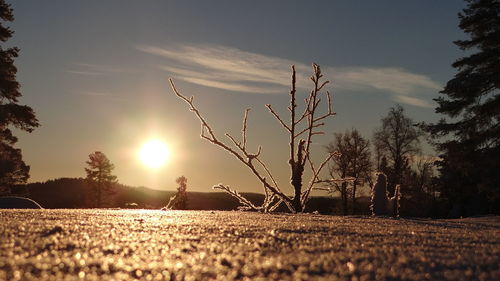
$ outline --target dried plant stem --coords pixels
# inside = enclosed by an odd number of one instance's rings
[[[265,196],[262,206],[256,206],[237,192],[222,184],[214,186],[215,189],[224,190],[239,200],[245,209],[268,212],[274,210],[283,202],[293,212],[302,212],[312,189],[315,184],[319,182],[319,174],[330,159],[336,155],[335,153],[328,155],[324,161],[316,168],[310,158],[310,151],[313,135],[325,134],[319,128],[326,124],[322,120],[334,115],[330,93],[326,90],[327,104],[327,113],[317,116],[318,108],[321,102],[320,92],[330,81],[320,82],[322,75],[319,65],[313,64],[313,76],[311,77],[314,87],[305,100],[305,107],[303,113],[297,118],[296,85],[296,73],[295,66],[292,66],[289,113],[290,111],[290,120],[288,125],[269,104],[265,105],[269,111],[289,134],[289,146],[290,154],[288,162],[291,170],[291,183],[294,192],[292,197],[285,195],[281,190],[267,165],[259,158],[263,149],[259,146],[256,153],[250,153],[247,149],[248,115],[251,110],[246,108],[243,119],[241,133],[241,142],[228,133],[224,134],[231,142],[234,148],[219,140],[214,131],[195,105],[192,97],[188,98],[180,93],[171,78],[170,84],[176,96],[186,102],[198,118],[201,124],[201,137],[213,144],[222,148],[231,154],[251,170],[251,171],[263,185]],[[308,162],[313,173],[306,189],[302,189],[302,180],[305,166]],[[305,134],[305,139],[297,139]],[[270,178],[269,182],[266,177]]]
[[[301,200],[301,202],[305,207],[306,201],[309,197],[310,193],[312,190],[314,186],[314,184],[318,183],[320,173],[327,163],[334,157],[340,156],[337,154],[339,153],[330,153],[326,158],[319,166],[320,167],[316,170],[313,163],[310,158],[308,158],[308,162],[313,173],[313,175],[306,190],[302,193]]]
[[[247,199],[240,195],[238,191],[232,189],[228,186],[226,186],[222,184],[219,184],[212,187],[214,189],[219,189],[224,191],[228,193],[239,200],[239,202],[244,206],[239,209],[258,211],[262,209],[262,207],[258,207],[254,205],[254,204]]]
[[[277,186],[270,184],[264,176],[262,176],[253,163],[253,160],[259,158],[261,151],[261,147],[258,148],[258,152],[254,154],[248,152],[246,148],[247,116],[249,111],[247,108],[245,115],[242,132],[244,140],[243,144],[236,141],[230,134],[225,134],[242,153],[239,153],[218,139],[215,134],[212,128],[201,114],[193,102],[194,98],[188,98],[180,93],[177,89],[172,79],[169,79],[171,87],[176,95],[183,100],[190,106],[190,110],[193,111],[200,121],[202,125],[201,132],[201,137],[215,145],[222,148],[237,158],[241,162],[250,169],[263,185],[266,192],[268,191],[280,197],[285,203],[292,201],[285,194],[281,192]],[[265,164],[259,159],[258,163],[270,174],[269,170]],[[235,193],[229,193],[240,199]],[[275,183],[274,179],[271,175],[271,180]],[[206,134],[208,131],[208,137]]]
[[[294,210],[299,212],[303,210],[312,188],[324,166],[334,155],[329,155],[325,161],[320,164],[320,168],[316,171],[310,157],[310,148],[311,140],[314,135],[324,134],[324,131],[315,131],[315,129],[324,126],[325,122],[319,122],[329,117],[335,115],[333,111],[330,93],[326,92],[328,104],[328,111],[323,116],[315,117],[321,100],[318,96],[323,87],[330,82],[327,81],[320,83],[320,79],[323,77],[319,65],[313,63],[313,69],[314,73],[311,79],[314,84],[314,88],[305,100],[305,109],[301,116],[297,120],[296,111],[297,106],[296,99],[296,71],[294,66],[292,66],[292,86],[290,92],[290,105],[288,108],[290,112],[290,124],[286,125],[282,118],[274,111],[271,105],[266,105],[271,113],[278,121],[289,133],[289,138],[290,154],[289,163],[291,171],[291,183],[294,189],[294,196],[292,200]],[[306,190],[302,192],[302,179],[305,165],[309,162],[313,172],[313,176]],[[304,120],[308,121],[306,127],[296,133],[297,127]],[[306,140],[301,139],[297,141],[298,137],[307,133]]]

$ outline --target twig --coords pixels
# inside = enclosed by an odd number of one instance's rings
[[[211,188],[215,189],[219,189],[224,191],[228,193],[239,200],[240,203],[244,205],[246,210],[252,210],[257,211],[261,210],[261,207],[256,207],[254,204],[244,197],[240,195],[238,191],[232,189],[228,186],[226,186],[222,184],[217,184],[219,185],[215,185]]]

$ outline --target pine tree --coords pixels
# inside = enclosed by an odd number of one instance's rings
[[[162,210],[186,210],[188,201],[187,194],[187,179],[185,176],[181,176],[176,179],[176,183],[180,186],[178,186],[176,195],[172,196],[169,200],[168,204],[164,207],[163,206]]]
[[[455,44],[470,55],[459,59],[451,65],[459,71],[447,84],[441,92],[441,96],[436,99],[438,105],[436,112],[450,117],[435,124],[423,125],[425,129],[436,137],[445,137],[436,145],[441,153],[440,167],[442,187],[444,195],[449,197],[460,210],[455,215],[468,215],[480,212],[492,212],[499,213],[500,199],[499,191],[500,185],[500,176],[498,172],[500,155],[500,97],[499,93],[500,83],[500,2],[496,0],[468,0],[468,5],[459,16],[460,22],[459,26],[471,39],[454,41]],[[471,208],[472,201],[476,201],[476,207]],[[482,211],[478,206],[487,206]],[[464,210],[466,204],[469,210]]]
[[[94,188],[95,194],[93,194],[95,198],[96,207],[101,207],[104,193],[110,192],[112,188],[112,184],[117,182],[117,177],[111,174],[114,166],[106,156],[105,154],[99,151],[97,151],[89,155],[89,160],[85,163],[90,167],[85,169],[87,175],[87,179],[92,183]]]
[[[0,40],[1,44],[0,49],[0,189],[5,189],[12,185],[26,182],[29,177],[29,167],[23,162],[21,150],[14,147],[18,140],[12,133],[11,128],[12,127],[28,132],[32,132],[39,124],[31,107],[17,104],[21,96],[20,89],[20,85],[16,79],[17,68],[14,65],[14,60],[18,55],[19,49],[16,47],[5,48],[4,44],[13,34],[12,30],[2,25],[2,21],[10,22],[14,20],[13,11],[10,5],[3,0],[0,0]]]

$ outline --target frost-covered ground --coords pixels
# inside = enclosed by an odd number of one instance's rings
[[[500,280],[500,217],[490,217],[449,220],[400,219],[361,217],[342,217],[315,215],[266,214],[235,212],[111,210],[0,210],[0,280],[126,280],[138,279],[145,280],[207,280],[211,279],[226,280],[236,279],[269,280],[286,279],[307,280]]]

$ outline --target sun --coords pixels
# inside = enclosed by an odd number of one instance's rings
[[[139,152],[139,158],[143,164],[150,168],[157,168],[161,167],[167,163],[170,157],[170,151],[166,143],[158,139],[151,139],[144,143],[141,148]]]

